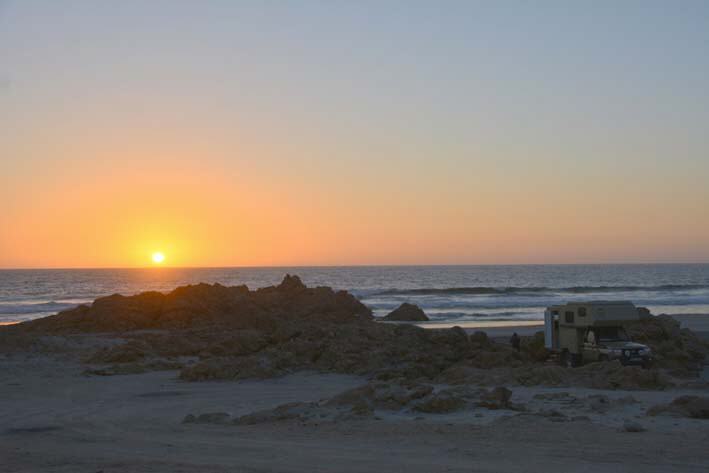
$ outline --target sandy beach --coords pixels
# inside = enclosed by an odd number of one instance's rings
[[[416,472],[522,471],[704,472],[709,466],[706,400],[709,372],[705,366],[688,378],[669,377],[661,371],[622,367],[618,363],[567,369],[532,358],[534,338],[525,336],[539,327],[484,327],[492,337],[466,335],[461,329],[426,330],[371,321],[365,307],[349,296],[326,288],[308,289],[296,278],[286,277],[280,286],[259,291],[203,285],[179,289],[168,295],[114,296],[96,301],[91,308],[79,308],[42,320],[5,329],[0,360],[0,454],[3,472],[335,472],[411,471]],[[263,350],[253,329],[186,332],[160,329],[125,331],[126,313],[136,328],[145,323],[166,325],[202,319],[264,328],[278,306],[289,319],[300,313],[298,320],[277,319],[298,329],[270,328],[272,348]],[[319,363],[291,360],[287,371],[245,363],[252,351],[285,360],[289,350],[317,349]],[[321,340],[334,336],[326,331],[346,330],[329,345],[309,346],[300,331],[314,331]],[[702,330],[709,324],[709,315],[678,316],[682,324]],[[505,343],[512,330],[524,335],[524,351],[518,354]],[[692,400],[699,407],[676,407],[677,398]],[[190,344],[203,339],[198,358],[184,355],[195,351]],[[690,333],[675,343],[701,345]],[[145,350],[177,354],[168,361]],[[117,323],[125,329],[119,334],[104,331]],[[406,359],[416,364],[400,372],[398,365]],[[672,320],[658,318],[664,326],[675,331]],[[232,318],[243,307],[250,308],[247,316]],[[216,357],[205,351],[220,347]],[[241,354],[224,356],[228,348]],[[263,312],[253,313],[256,301]],[[223,304],[236,293],[231,306]],[[364,371],[361,363],[375,363]],[[164,307],[155,313],[156,300]]]
[[[190,383],[177,380],[177,372],[169,371],[109,377],[85,376],[81,365],[35,356],[1,359],[0,448],[4,472],[173,472],[282,471],[286,472],[445,471],[520,471],[520,463],[529,472],[598,470],[611,471],[705,471],[709,466],[706,444],[709,438],[706,420],[647,416],[643,413],[649,406],[665,402],[683,394],[696,394],[696,390],[636,391],[512,387],[513,400],[537,411],[558,411],[565,417],[482,409],[451,414],[393,413],[381,412],[371,419],[342,422],[279,422],[249,426],[181,423],[188,413],[225,412],[236,416],[290,402],[319,400],[366,382],[362,377],[311,373],[300,373],[275,379],[257,381]],[[616,400],[630,396],[638,402],[599,408],[587,400],[600,395]],[[636,433],[623,432],[623,424],[629,420],[640,423],[648,431]],[[558,395],[543,401],[533,397],[546,394]],[[582,401],[570,403],[571,396]]]

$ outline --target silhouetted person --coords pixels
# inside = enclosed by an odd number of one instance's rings
[[[515,331],[512,336],[510,340],[510,343],[514,349],[516,349],[519,353],[520,349],[520,346],[521,340],[517,333]]]

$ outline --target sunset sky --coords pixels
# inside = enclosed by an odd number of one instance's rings
[[[709,2],[596,1],[486,2],[252,1],[0,1],[0,267],[119,267],[151,265],[152,253],[163,252],[168,266],[506,263],[709,262]]]

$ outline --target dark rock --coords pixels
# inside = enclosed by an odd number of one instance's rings
[[[299,292],[305,290],[306,288],[305,284],[303,284],[300,278],[296,275],[286,274],[280,285],[279,284],[278,289],[288,292]]]
[[[653,363],[655,367],[672,370],[674,376],[695,377],[703,368],[705,361],[709,355],[709,344],[688,329],[681,329],[679,322],[670,316],[663,315],[642,318],[638,321],[626,324],[625,327],[628,333],[634,341],[648,345],[653,354]]]
[[[552,393],[539,393],[534,395],[532,399],[547,401],[575,402],[578,399],[573,395],[568,392],[554,392]]]
[[[600,412],[604,412],[611,407],[611,402],[608,396],[600,394],[593,395],[589,395],[587,398],[587,402],[589,407],[592,411]]]
[[[372,409],[400,410],[414,401],[424,398],[433,392],[433,387],[429,385],[411,384],[393,384],[378,382],[373,382],[341,393],[326,402],[325,406],[352,406],[361,410],[365,405]]]
[[[591,363],[580,368],[570,369],[573,379],[581,380],[586,386],[596,389],[625,389],[629,390],[638,389],[651,389],[651,390],[668,388],[673,384],[666,374],[656,369],[644,369],[638,366],[624,366],[617,360],[609,362]]]
[[[555,409],[543,409],[534,414],[544,417],[551,418],[566,419],[567,417],[565,414]]]
[[[533,361],[542,362],[548,359],[550,354],[545,345],[544,333],[540,331],[529,337],[522,337],[521,342],[521,349],[523,353]]]
[[[58,431],[63,430],[63,427],[54,425],[34,425],[36,426],[8,428],[3,432],[10,435],[14,434],[41,434],[45,433]]]
[[[627,395],[613,400],[612,402],[616,404],[621,406],[626,405],[635,404],[639,403],[639,402],[636,398],[631,395]]]
[[[484,391],[480,396],[480,400],[476,405],[489,409],[505,409],[510,407],[510,400],[513,392],[504,387],[497,387],[489,391]]]
[[[455,411],[464,408],[467,404],[465,400],[459,397],[454,396],[449,393],[441,393],[432,396],[426,399],[414,407],[414,410],[426,413],[446,413]]]
[[[214,412],[212,413],[206,413],[196,416],[192,414],[188,414],[183,420],[182,423],[210,424],[228,424],[231,420],[231,415],[227,413],[223,412]]]
[[[132,296],[114,295],[97,299],[91,306],[81,306],[44,318],[19,324],[13,331],[64,333],[97,332],[117,332],[147,329],[178,329],[215,326],[223,328],[273,331],[284,320],[312,320],[338,322],[346,322],[371,319],[371,311],[346,291],[334,291],[327,287],[306,288],[297,276],[286,275],[281,285],[251,291],[245,286],[226,287],[219,284],[201,284],[179,287],[169,293],[147,292]]]
[[[309,402],[294,402],[281,405],[273,409],[266,409],[242,416],[234,420],[233,423],[239,425],[251,425],[265,423],[279,422],[298,419],[299,420],[306,420],[314,415],[318,409],[317,403]]]
[[[83,374],[87,375],[106,376],[140,374],[153,371],[165,371],[178,370],[183,368],[182,364],[178,362],[159,360],[154,360],[143,363],[124,363],[111,365],[104,368],[90,369],[85,370]]]
[[[111,347],[107,347],[100,349],[92,356],[86,360],[89,363],[125,363],[142,361],[149,355],[150,347],[145,343],[138,340],[132,340],[127,343]]]
[[[622,428],[621,431],[634,433],[643,432],[647,430],[639,423],[635,421],[631,420],[625,420]]]
[[[676,398],[671,403],[658,405],[652,407],[647,411],[647,415],[654,416],[666,414],[682,417],[702,419],[709,419],[709,397],[702,397],[689,395]]]
[[[263,357],[249,356],[248,357],[228,358],[211,358],[194,365],[183,368],[180,374],[179,379],[187,381],[226,380],[236,380],[248,378],[255,378],[259,379],[268,378],[279,376],[286,372],[272,365],[269,359]]]
[[[645,307],[637,307],[637,311],[640,318],[641,319],[648,319],[652,317],[651,313],[649,309]]]
[[[475,331],[469,338],[472,347],[476,349],[483,349],[488,348],[493,344],[486,333],[482,331]]]
[[[580,415],[578,416],[572,416],[571,419],[573,421],[586,422],[590,422],[591,420],[588,416]]]
[[[421,308],[416,305],[408,303],[402,303],[399,307],[381,319],[383,320],[392,321],[429,321],[429,319]]]

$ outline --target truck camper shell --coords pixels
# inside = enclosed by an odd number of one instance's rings
[[[594,361],[619,357],[623,363],[636,362],[645,364],[649,357],[642,355],[650,352],[643,345],[634,344],[628,340],[617,340],[604,345],[595,339],[596,334],[618,333],[627,337],[623,325],[643,318],[643,313],[630,301],[588,301],[586,302],[576,302],[548,307],[545,312],[545,345],[548,350],[559,354],[565,363],[571,365],[581,364],[583,360]],[[621,341],[625,342],[625,350],[618,345]]]

